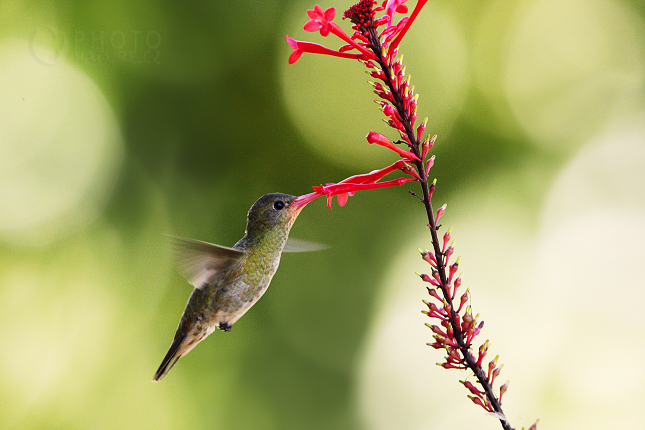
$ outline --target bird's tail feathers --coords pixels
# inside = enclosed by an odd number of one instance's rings
[[[189,351],[180,348],[186,338],[185,334],[182,336],[176,336],[174,340],[162,362],[155,374],[153,378],[153,382],[157,382],[164,378],[165,376],[179,359]]]

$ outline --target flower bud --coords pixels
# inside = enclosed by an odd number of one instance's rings
[[[500,387],[500,392],[499,401],[501,405],[501,401],[504,394],[508,389],[508,384],[511,382],[509,381],[508,381]]]
[[[437,213],[435,219],[435,224],[437,224],[440,218],[444,215],[447,205],[448,204],[443,204],[437,211]]]
[[[425,117],[421,124],[417,127],[416,134],[417,141],[420,141],[422,136],[426,129],[428,119],[429,118]],[[425,140],[424,140],[422,144],[422,160],[426,155],[429,149],[429,142]]]
[[[430,175],[429,174],[430,169],[432,168],[435,160],[435,155],[434,155],[429,159],[427,160],[426,169],[426,176]],[[427,151],[426,152],[427,154]],[[422,157],[423,159],[423,156]]]

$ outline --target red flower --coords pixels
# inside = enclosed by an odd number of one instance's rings
[[[369,132],[366,138],[369,143],[372,144],[376,143],[377,144],[383,146],[392,150],[408,160],[415,160],[419,161],[418,157],[412,153],[404,150],[394,145],[388,138],[381,134],[374,132]]]
[[[305,52],[323,54],[339,57],[357,59],[363,58],[361,54],[348,53],[336,51],[330,49],[318,44],[309,42],[297,41],[287,35],[286,39],[288,43],[294,50],[289,58],[289,64],[295,63]]]
[[[405,170],[407,166],[402,159],[391,165],[379,170],[376,170],[366,174],[352,176],[338,183],[329,183],[325,185],[316,186],[312,187],[315,192],[300,196],[294,201],[295,207],[303,206],[319,197],[326,196],[330,210],[333,196],[337,196],[339,205],[344,206],[349,196],[353,195],[355,191],[399,186],[407,182],[418,180],[414,177],[410,178],[400,178],[383,182],[377,182],[388,174],[396,170]]]
[[[335,14],[335,8],[330,8],[323,12],[322,8],[318,5],[315,5],[313,10],[308,10],[307,13],[311,20],[305,24],[304,29],[305,31],[312,32],[320,30],[320,34],[325,37],[329,34],[332,22],[334,18]]]

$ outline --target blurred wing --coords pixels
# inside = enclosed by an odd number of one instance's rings
[[[283,249],[283,252],[300,252],[317,251],[329,248],[328,245],[297,239],[289,237]]]
[[[240,250],[221,246],[201,241],[173,236],[169,236],[173,249],[173,255],[178,269],[183,276],[196,288],[201,289],[213,283],[218,275],[231,269],[234,265],[238,263],[245,253]]]

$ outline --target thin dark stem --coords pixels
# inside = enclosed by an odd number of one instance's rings
[[[417,194],[412,191],[409,191],[409,193],[413,196],[417,198],[422,202],[423,202],[423,199],[417,195]]]
[[[385,63],[383,59],[381,43],[375,29],[371,27],[368,38],[371,50],[376,54],[378,64],[385,75],[385,80],[394,98],[394,106],[397,110],[409,141],[411,150],[420,159],[414,163],[420,178],[420,183],[423,195],[422,201],[426,210],[433,248],[437,263],[437,270],[439,274],[442,294],[450,309],[450,315],[449,319],[457,344],[467,366],[474,374],[480,384],[483,388],[488,400],[492,406],[493,410],[501,415],[500,421],[504,430],[514,430],[506,420],[498,398],[494,394],[492,385],[488,380],[484,371],[470,352],[470,345],[466,343],[462,332],[457,324],[459,316],[455,310],[447,288],[448,284],[446,269],[447,262],[441,249],[428,184],[428,177],[425,172],[424,161],[421,156],[420,143],[417,139],[410,119],[404,107],[402,96],[392,84],[390,69],[390,65]]]

